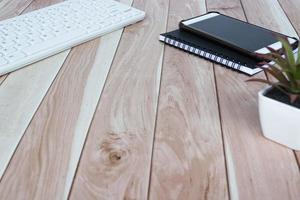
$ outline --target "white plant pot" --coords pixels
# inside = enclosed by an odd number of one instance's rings
[[[295,150],[300,150],[300,109],[277,101],[263,95],[271,88],[269,87],[262,90],[258,93],[259,99],[259,112],[261,125],[263,133],[265,137]]]

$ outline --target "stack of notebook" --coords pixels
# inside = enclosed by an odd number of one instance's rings
[[[194,54],[198,56],[214,62],[220,64],[224,66],[244,73],[249,75],[253,75],[261,71],[261,68],[256,67],[258,61],[250,57],[240,53],[232,49],[218,43],[208,39],[183,30],[178,29],[174,31],[166,33],[160,35],[159,39],[167,44],[172,46]]]
[[[237,50],[203,36],[201,36],[185,29],[179,28],[180,29],[169,32],[160,35],[159,40],[167,44],[180,49],[187,52],[194,54],[200,57],[214,62],[237,71],[244,73],[248,75],[253,75],[263,70],[257,65],[260,61]]]
[[[174,31],[162,34],[159,37],[159,39],[167,44],[183,50],[194,54],[198,56],[230,68],[245,73],[249,75],[254,75],[262,70],[256,66],[258,61],[250,57],[240,53],[234,50],[213,41],[186,31],[178,29]]]

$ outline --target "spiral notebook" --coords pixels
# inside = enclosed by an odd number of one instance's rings
[[[248,75],[253,75],[263,70],[257,66],[258,61],[252,58],[247,56],[227,47],[207,39],[186,31],[178,29],[178,30],[173,31],[166,33],[160,35],[159,40],[167,44],[206,59],[222,65],[231,69],[244,73]]]

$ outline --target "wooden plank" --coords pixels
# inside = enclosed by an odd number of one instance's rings
[[[66,0],[33,0],[30,6],[26,9],[24,13],[21,14],[27,13],[41,8],[42,8],[56,4],[64,1]],[[41,5],[42,2],[42,7]]]
[[[155,136],[150,189],[150,199],[228,199],[228,195],[225,164],[219,115],[213,68],[212,63],[178,50],[171,47],[166,47],[163,67],[160,97],[159,99],[158,116]],[[205,1],[201,0],[195,1],[191,0],[187,1],[178,1],[174,0],[170,2],[168,26],[168,30],[170,31],[178,28],[178,21],[202,14],[206,12]]]
[[[293,26],[299,35],[300,33],[300,20],[299,15],[300,5],[298,1],[282,0],[278,0],[278,1],[282,7],[284,9],[285,13],[291,22]]]
[[[1,178],[22,136],[39,105],[63,63],[68,54],[68,50],[50,58],[36,63],[32,65],[12,73],[6,78],[6,76],[1,76],[6,79],[2,84],[0,88],[0,153],[0,178]],[[44,6],[45,1],[36,1],[33,8],[30,6],[26,9],[31,10]],[[39,2],[39,6],[36,5]]]
[[[12,173],[17,176],[17,186],[9,174],[7,180],[5,176],[2,181],[2,186],[10,185],[10,188],[21,187],[25,190],[18,189],[20,195],[26,195],[30,198],[38,188],[42,191],[35,195],[43,197],[47,194],[49,198],[67,196],[70,188],[88,128],[104,84],[105,79],[122,33],[122,30],[103,37],[99,49],[99,39],[73,51],[64,68],[66,70],[60,73],[56,81],[45,100],[26,132],[26,134],[17,151],[6,174]],[[43,173],[44,177],[51,179],[50,183],[52,187],[48,187],[49,182],[41,182],[37,178],[35,183],[30,177],[35,175],[26,172],[36,167],[37,161],[35,155],[41,153],[44,149],[37,149],[43,142],[54,141],[48,145],[56,146],[62,140],[63,136],[70,139],[73,137],[73,141],[66,145],[62,145],[63,149],[56,148],[57,151],[51,152],[54,155],[51,171],[53,174],[49,173]],[[20,170],[16,170],[19,162],[24,158],[24,154],[33,156],[26,162],[22,161],[23,165]],[[51,101],[60,97],[62,93],[68,93],[60,104]],[[9,193],[9,187],[2,187],[1,194],[9,196],[16,194]],[[53,110],[52,117],[47,120],[43,121],[49,110]],[[63,113],[67,113],[64,117],[68,123],[61,123],[59,116]],[[56,169],[63,174],[59,180],[54,176]],[[76,76],[82,73],[81,69],[85,69],[85,76]],[[82,97],[71,103],[69,101],[75,97]],[[44,137],[45,129],[50,136]],[[44,187],[47,187],[47,191],[40,189]],[[19,174],[14,174],[15,171],[21,172]],[[68,91],[76,91],[73,93],[68,92]],[[52,136],[53,132],[58,133]],[[36,135],[38,131],[41,135]],[[75,77],[82,78],[77,80]],[[61,154],[64,151],[66,155]],[[31,142],[35,139],[35,143]],[[59,164],[55,166],[53,163]],[[30,184],[26,181],[30,180]],[[60,185],[59,189],[56,185]],[[65,163],[62,166],[61,162]],[[61,155],[61,161],[59,155]]]
[[[49,59],[37,63],[25,69],[15,72],[4,81],[0,88],[0,153],[0,178],[2,177],[3,173],[11,158],[23,134],[40,103],[44,97],[48,89],[55,77],[68,53],[61,53]]]
[[[265,25],[265,26],[270,28],[271,29],[276,30],[290,36],[293,36],[299,38],[299,37],[296,31],[297,30],[300,31],[299,14],[296,14],[299,16],[295,18],[294,14],[299,12],[299,10],[295,11],[295,9],[299,8],[299,1],[297,5],[293,5],[296,3],[294,2],[289,3],[289,6],[294,8],[293,9],[289,9],[290,12],[286,12],[285,14],[280,5],[277,1],[273,2],[273,0],[266,0],[268,1],[260,2],[251,8],[254,9],[263,8],[260,6],[270,6],[271,11],[273,18],[277,20],[276,21],[278,25],[271,24],[271,26],[263,22],[261,22],[261,25]],[[264,15],[260,17],[265,18],[269,18],[268,13],[262,12]],[[300,153],[296,151],[296,157],[297,155],[299,159],[300,157]],[[258,23],[260,23],[258,19],[251,19],[254,21]],[[247,5],[250,3],[246,0],[243,4]],[[245,12],[250,14],[250,10],[248,12],[246,8]],[[293,26],[290,22],[288,17],[290,17],[291,21],[293,24]],[[287,17],[286,14],[290,14]],[[247,17],[249,18],[250,21],[251,17]],[[295,31],[294,26],[296,29]],[[298,164],[300,165],[299,161]],[[284,5],[286,4],[281,4]]]
[[[72,50],[66,62],[29,126],[0,184],[0,198],[8,198],[17,199],[21,197],[42,199],[60,199],[64,196],[67,197],[81,152],[82,147],[100,95],[122,31],[121,30],[97,40],[84,44]],[[11,193],[12,189],[17,190],[19,193]]]
[[[88,131],[90,125],[105,82],[107,76],[120,40],[123,30],[123,29],[102,37],[101,42],[97,50],[91,74],[92,74],[87,81],[85,92],[82,102],[83,107],[80,111],[76,125],[75,131],[74,133],[72,146],[66,179],[64,194],[64,200],[68,197],[75,174],[80,157]],[[131,4],[131,0],[128,1],[124,0],[123,3]]]
[[[66,199],[70,189],[86,136],[89,127],[106,78],[121,36],[123,30],[119,30],[94,41],[88,43],[75,48],[71,53],[53,85],[44,100],[27,130],[24,137],[15,154],[0,185],[0,197],[11,198],[17,198],[25,195],[29,199],[35,198],[40,199]],[[11,193],[12,188],[18,190],[18,194]],[[27,155],[31,155],[24,162],[23,158]],[[43,155],[44,159],[39,159],[39,155]],[[131,3],[131,1],[123,1],[123,3]],[[47,168],[50,161],[51,167]],[[39,177],[35,176],[38,171]],[[60,119],[62,115],[64,120]],[[22,161],[22,165],[18,164]],[[68,143],[65,142],[67,138]]]
[[[1,1],[0,2],[0,20],[4,20],[21,14],[30,4],[33,0],[3,0]]]
[[[146,11],[147,15],[146,19],[142,22],[125,30],[109,76],[106,84],[89,133],[71,192],[70,199],[147,199],[147,193],[148,189],[155,120],[159,89],[160,78],[163,54],[163,45],[159,43],[157,38],[160,33],[165,31],[166,27],[168,7],[168,1],[160,0],[153,1],[139,0],[135,0],[133,6]]]
[[[300,151],[295,151],[295,155],[297,160],[299,169],[300,169]]]
[[[0,79],[0,87],[2,83],[6,78],[6,76],[1,76]]]
[[[278,0],[282,7],[285,11],[285,13],[291,22],[296,31],[297,31],[299,37],[300,31],[300,21],[299,14],[300,6],[299,2],[295,1],[279,0]],[[295,151],[296,156],[298,161],[299,169],[300,167],[300,151]]]
[[[257,103],[257,92],[264,86],[254,83],[244,83],[249,77],[228,70],[216,65],[215,67],[222,123],[225,145],[230,188],[230,194],[232,199],[299,199],[300,178],[298,168],[292,151],[266,139],[262,136],[259,121]],[[243,0],[243,6],[250,22],[270,28],[277,31],[282,31],[286,33],[293,34],[293,30],[285,17],[278,4],[273,1]],[[243,10],[238,0],[207,0],[208,10],[217,10],[223,13],[245,20]],[[262,77],[261,73],[258,77]]]

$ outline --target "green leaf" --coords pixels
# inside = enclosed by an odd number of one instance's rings
[[[300,95],[300,89],[298,88],[291,88],[290,91],[291,93],[299,95],[298,94]]]
[[[296,67],[296,77],[298,78],[300,74],[300,43],[299,41],[298,50],[297,58]]]
[[[278,81],[286,85],[290,84],[289,83],[289,79],[288,81],[286,77],[283,73],[283,72],[276,67],[275,66],[271,66],[269,67],[271,68],[267,69],[269,73],[275,77]]]
[[[276,88],[287,95],[291,94],[288,92],[287,92],[289,88],[290,87],[286,87],[282,85],[279,83],[275,83],[271,85]]]
[[[300,43],[298,40],[298,49],[297,60],[296,64],[300,67]]]
[[[298,64],[296,65],[297,69],[295,75],[295,79],[300,80],[300,64]]]
[[[266,79],[257,79],[259,78],[247,80],[247,82],[254,82],[252,81],[268,84],[278,89],[288,95],[295,95],[300,96],[300,51],[298,51],[297,59],[295,59],[293,51],[291,46],[286,38],[281,37],[279,40],[282,43],[284,56],[283,56],[277,51],[271,48],[267,49],[271,52],[267,54],[257,54],[258,58],[260,58],[265,61],[260,62],[258,66],[259,68],[263,69],[264,73],[265,73]],[[278,82],[272,82],[269,76],[270,76]],[[274,62],[271,64],[267,62],[273,61]],[[294,96],[290,99],[294,100]],[[299,47],[300,49],[300,42]]]
[[[289,63],[293,66],[295,66],[295,60],[292,48],[287,39],[288,38],[280,37],[279,36],[279,40],[282,44],[284,49],[284,53]]]
[[[289,85],[289,82],[282,72],[283,71],[281,71],[277,68],[271,65],[269,65],[269,68],[259,67],[261,68],[267,73],[265,74],[269,74],[271,75],[281,83],[285,85]]]
[[[277,59],[272,60],[275,62],[275,65],[276,63],[278,67],[287,71],[292,71],[288,63],[287,64],[286,60],[282,59],[284,60]]]
[[[291,69],[291,66],[286,59],[282,57],[283,56],[272,48],[268,47],[266,48],[272,53],[267,54],[267,55],[270,59],[268,60],[271,60],[275,62],[279,67],[285,69],[286,71],[290,71],[295,70],[294,69],[293,67],[292,70]]]
[[[273,61],[276,63],[272,66],[275,66],[281,70],[281,71],[285,73],[288,79],[288,81],[290,81],[294,83],[294,75],[295,71],[292,69],[288,63],[285,63],[285,64],[277,62],[277,60]]]

